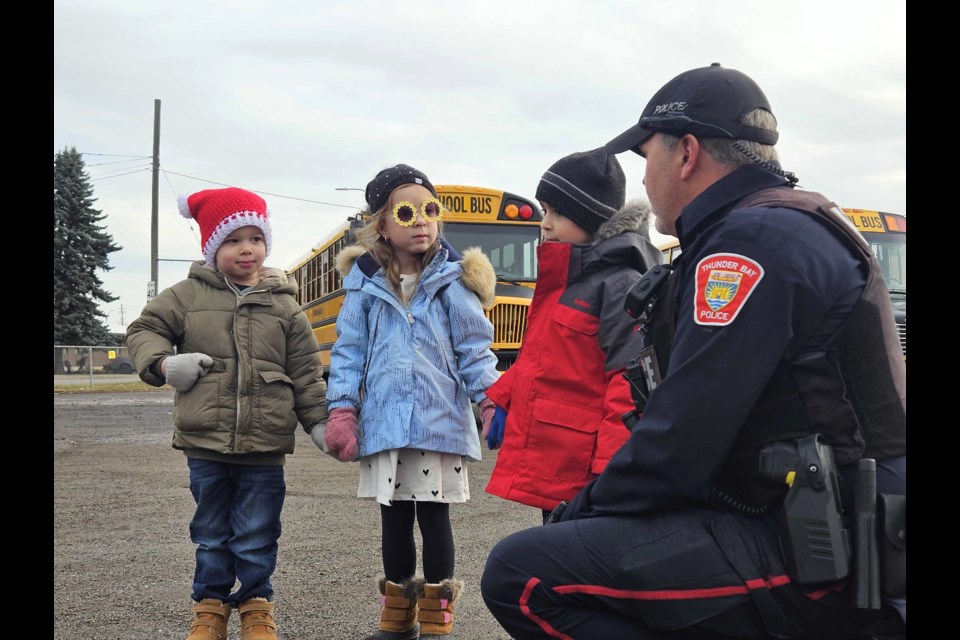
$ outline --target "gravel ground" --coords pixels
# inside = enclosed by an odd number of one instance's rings
[[[189,491],[186,461],[182,453],[171,448],[173,391],[157,392],[54,394],[54,638],[60,640],[184,640],[190,625],[194,549],[187,529],[194,505]],[[286,469],[287,490],[277,569],[273,578],[278,628],[283,640],[315,639],[360,640],[375,628],[380,603],[374,584],[381,572],[378,505],[356,499],[357,471],[355,464],[340,463],[316,449],[306,434],[299,430],[296,453],[288,458]],[[509,640],[483,604],[478,587],[487,552],[505,534],[541,523],[539,510],[502,500],[483,492],[497,454],[486,450],[482,462],[470,465],[471,501],[450,507],[457,547],[457,576],[467,584],[457,610],[457,638],[461,640]],[[238,617],[230,620],[230,640],[239,639]]]

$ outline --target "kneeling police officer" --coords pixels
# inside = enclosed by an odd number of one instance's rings
[[[646,158],[645,185],[659,232],[678,237],[682,251],[669,278],[660,278],[656,301],[642,299],[637,310],[651,344],[636,360],[637,415],[625,418],[632,434],[603,472],[546,526],[517,532],[498,543],[488,558],[480,586],[486,605],[512,638],[633,639],[660,638],[862,638],[866,629],[876,638],[905,634],[905,586],[883,592],[890,607],[871,596],[858,603],[856,577],[866,575],[850,542],[853,472],[861,458],[875,461],[875,494],[906,496],[905,369],[889,297],[873,254],[836,205],[820,194],[795,188],[797,177],[781,168],[776,151],[776,121],[763,90],[744,73],[715,64],[678,74],[650,100],[637,123],[606,145],[611,154],[630,150]],[[790,526],[790,511],[803,502],[804,492],[820,500],[826,523],[813,516],[799,529]],[[871,590],[877,588],[875,574],[867,571]]]

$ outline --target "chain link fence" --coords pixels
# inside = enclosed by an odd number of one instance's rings
[[[129,376],[131,381],[139,379],[126,347],[118,346],[54,345],[53,352],[54,382],[75,384],[86,378],[92,385],[95,379],[106,375],[115,376]]]

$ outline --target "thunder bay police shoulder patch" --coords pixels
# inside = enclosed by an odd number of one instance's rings
[[[726,326],[734,320],[763,276],[765,271],[756,261],[737,254],[718,253],[704,257],[698,263],[696,269],[696,291],[694,313],[694,321],[699,325]]]

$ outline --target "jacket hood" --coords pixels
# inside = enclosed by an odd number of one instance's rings
[[[272,267],[263,267],[259,272],[260,282],[258,286],[266,286],[272,288],[275,292],[282,293],[289,293],[292,295],[296,295],[298,291],[298,283],[293,279],[289,278],[286,272],[281,269]]]
[[[288,278],[286,272],[278,268],[270,267],[262,267],[258,273],[259,283],[255,286],[271,289],[278,293],[289,293],[296,296],[298,287],[296,281]],[[225,276],[214,267],[201,260],[191,264],[189,272],[190,277],[195,277],[213,286],[220,288],[228,288]]]
[[[582,249],[581,267],[585,273],[607,268],[611,266],[630,266],[642,273],[662,262],[662,254],[649,239],[649,220],[651,212],[649,203],[643,199],[634,199],[629,202],[598,230],[593,242],[587,245],[579,245]]]
[[[480,248],[468,248],[461,258],[452,247],[442,240],[443,248],[448,250],[452,258],[459,259],[462,270],[461,280],[463,284],[477,295],[483,307],[487,309],[493,305],[495,298],[496,277],[495,272],[489,259]],[[358,260],[374,262],[372,257],[363,257],[369,252],[360,245],[351,245],[342,249],[336,258],[335,267],[344,279]]]
[[[346,277],[352,268],[355,261],[361,256],[368,252],[361,245],[350,245],[343,248],[337,256],[335,262],[335,266],[341,277]]]
[[[461,263],[463,274],[461,279],[463,284],[477,295],[484,309],[488,309],[492,307],[495,301],[496,276],[495,271],[489,259],[480,248],[474,247],[464,251]]]
[[[619,234],[632,231],[636,232],[649,241],[649,220],[651,213],[650,204],[644,199],[638,198],[629,201],[609,220],[602,224],[594,236],[594,244]]]

